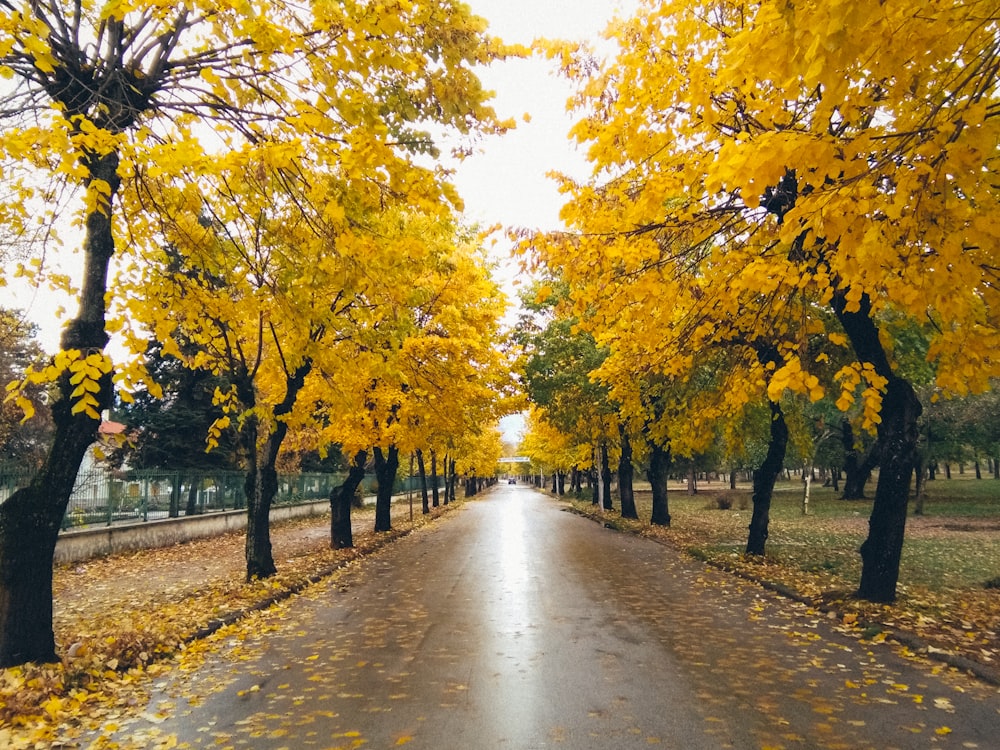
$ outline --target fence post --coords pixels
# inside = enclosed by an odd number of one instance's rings
[[[107,512],[106,517],[106,525],[110,527],[113,523],[113,506],[111,494],[111,483],[110,479],[106,473],[102,472],[100,474],[100,484],[103,486]],[[91,472],[92,475],[97,472]],[[98,485],[95,482],[95,487]]]

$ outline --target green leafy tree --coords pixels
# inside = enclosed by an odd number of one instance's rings
[[[145,359],[145,366],[151,381],[158,386],[158,395],[154,395],[144,386],[133,393],[131,402],[122,403],[115,412],[115,417],[126,425],[127,441],[109,453],[109,459],[114,465],[140,469],[189,469],[201,471],[240,469],[240,462],[232,431],[221,433],[216,450],[205,451],[204,439],[213,423],[223,416],[222,409],[212,402],[217,388],[227,389],[227,383],[223,379],[207,371],[190,369],[177,357],[163,354],[162,345],[151,341]]]

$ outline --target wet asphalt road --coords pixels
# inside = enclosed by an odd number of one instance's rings
[[[249,621],[195,672],[177,677],[156,696],[146,715],[156,722],[129,726],[133,742],[173,736],[193,747],[303,748],[541,749],[712,748],[1000,748],[1000,699],[996,690],[922,660],[901,657],[886,644],[866,645],[837,632],[828,618],[707,567],[655,542],[616,532],[562,510],[561,504],[527,487],[503,485],[449,517],[394,544],[337,580],[318,585],[282,606],[279,615]]]

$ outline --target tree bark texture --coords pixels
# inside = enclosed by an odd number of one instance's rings
[[[788,440],[788,430],[780,405],[772,400],[770,404],[771,418],[768,451],[761,465],[753,475],[752,514],[745,554],[760,556],[764,556],[769,524],[769,513],[775,482],[782,469]]]
[[[351,508],[355,496],[365,476],[365,466],[367,459],[367,451],[359,451],[355,456],[351,464],[344,483],[333,488],[330,495],[331,515],[331,549],[353,548],[353,538],[351,520]]]
[[[869,525],[869,533],[860,550],[862,561],[861,580],[857,594],[861,599],[889,604],[895,600],[899,569],[904,537],[910,481],[916,463],[919,433],[918,422],[922,407],[911,385],[893,372],[879,338],[877,328],[871,316],[870,300],[863,294],[858,311],[847,312],[846,293],[838,292],[833,299],[834,310],[850,340],[860,363],[872,363],[876,373],[887,379],[877,430],[877,439],[879,474]]]
[[[649,467],[647,471],[647,477],[651,485],[652,497],[652,505],[651,524],[669,527],[671,523],[668,500],[668,478],[671,461],[671,454],[669,448],[664,448],[654,442],[649,442]]]
[[[394,445],[390,445],[384,453],[380,447],[374,447],[374,469],[378,484],[376,499],[376,514],[374,531],[379,532],[386,532],[391,530],[391,505],[393,489],[398,467],[398,448]]]
[[[73,415],[70,376],[66,371],[57,382],[58,398],[51,408],[56,431],[43,464],[27,487],[20,489],[0,505],[0,668],[31,662],[57,661],[52,623],[52,565],[56,542],[83,457],[98,433],[99,421],[82,412]],[[120,186],[118,153],[86,155],[81,161],[89,172],[86,183],[103,179],[110,187],[108,205],[87,215],[83,251],[84,270],[78,315],[65,326],[60,343],[62,350],[79,350],[85,355],[103,350],[108,341],[105,323],[108,266],[115,250],[112,229],[112,205]],[[112,391],[110,374],[99,380],[98,414],[110,404]]]
[[[624,426],[620,426],[621,454],[618,467],[618,480],[621,514],[622,518],[638,520],[638,515],[635,503],[633,483],[634,470],[632,463],[632,450],[630,438]]]

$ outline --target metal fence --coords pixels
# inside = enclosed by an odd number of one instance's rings
[[[224,472],[139,470],[111,471],[99,467],[80,470],[63,522],[63,529],[87,526],[135,523],[244,508],[246,504],[244,488],[246,473],[233,471]],[[301,473],[290,475],[279,475],[277,495],[273,504],[295,505],[328,499],[332,489],[344,480],[344,474],[318,473]],[[18,489],[31,480],[31,471],[0,466],[0,504]],[[419,477],[397,477],[394,489],[395,493],[419,492]],[[362,496],[374,495],[378,485],[373,477],[366,477],[360,490]]]

